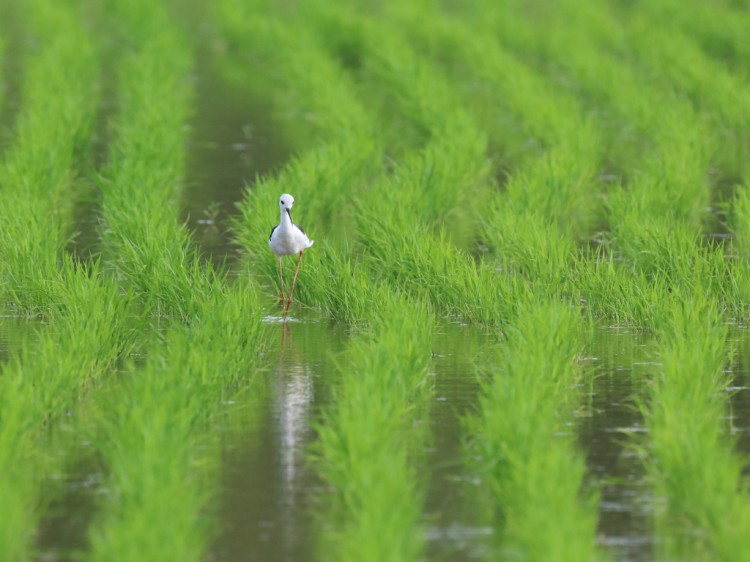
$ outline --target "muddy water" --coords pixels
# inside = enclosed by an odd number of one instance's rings
[[[36,544],[40,560],[49,560],[57,562],[79,560],[81,554],[88,550],[88,535],[91,523],[97,510],[97,504],[105,490],[105,475],[89,443],[81,443],[65,453],[74,460],[66,469],[47,475],[42,485],[44,495],[50,500],[37,531]]]
[[[222,534],[213,551],[217,560],[320,560],[314,549],[318,527],[315,523],[316,501],[327,493],[307,463],[307,451],[316,438],[312,426],[328,400],[327,390],[336,374],[330,359],[344,350],[349,339],[346,328],[308,311],[294,321],[282,347],[282,327],[278,326],[279,342],[262,386],[250,391],[239,402],[228,426],[223,462]],[[616,561],[654,560],[651,496],[645,473],[633,447],[647,437],[635,400],[647,392],[646,382],[658,367],[649,356],[650,337],[636,330],[601,326],[582,360],[593,375],[583,389],[583,403],[577,423],[580,447],[587,459],[587,483],[600,489],[601,498],[597,541]],[[425,509],[422,522],[428,560],[489,560],[495,528],[487,524],[482,509],[481,491],[466,467],[462,446],[462,419],[475,408],[479,388],[475,369],[486,363],[498,338],[475,328],[447,322],[440,326],[433,345],[432,398],[429,421],[430,437],[416,456],[421,459],[420,473],[426,475]],[[731,336],[741,351],[735,364],[735,386],[731,387],[734,422],[739,448],[745,450],[750,439],[749,342],[746,331],[738,330]]]
[[[736,449],[745,456],[746,463],[744,473],[750,478],[750,333],[747,325],[734,325],[730,330],[729,338],[731,345],[736,349],[736,356],[728,371],[731,378],[730,387],[726,390],[729,394],[729,410],[727,415],[733,436],[736,440]]]
[[[19,316],[16,311],[11,308],[0,311],[0,366],[8,359],[10,353],[20,348],[24,341],[34,341],[36,331],[43,327],[40,319],[33,317]]]
[[[227,406],[230,414],[222,430],[224,446],[222,461],[221,534],[211,554],[216,560],[321,560],[321,555],[315,552],[317,503],[327,492],[309,466],[309,448],[316,438],[313,427],[329,397],[329,390],[336,376],[331,358],[344,351],[350,336],[345,326],[330,322],[313,311],[299,311],[282,341],[283,329],[275,316],[267,317],[278,333],[277,343],[269,352],[269,369],[234,403]],[[594,371],[590,384],[583,389],[583,405],[578,422],[579,444],[587,459],[589,484],[602,490],[598,541],[617,560],[647,560],[652,558],[651,505],[643,468],[630,445],[642,438],[645,430],[633,399],[645,391],[644,381],[655,366],[647,358],[648,339],[638,331],[602,327],[583,361]],[[487,362],[498,337],[475,328],[443,322],[433,343],[432,400],[429,417],[430,437],[416,453],[426,489],[423,525],[428,560],[488,560],[496,531],[486,520],[480,488],[467,468],[462,446],[462,419],[474,409],[479,391],[475,370]]]
[[[594,374],[579,424],[579,446],[586,453],[589,484],[600,489],[600,506],[598,540],[603,547],[613,552],[615,560],[646,560],[652,558],[651,510],[649,488],[645,478],[645,471],[632,446],[643,439],[646,432],[641,415],[636,406],[636,399],[644,396],[646,378],[656,367],[647,353],[648,338],[640,332],[619,327],[601,327],[596,333],[593,343],[587,351],[586,362]]]
[[[194,113],[190,126],[186,175],[183,188],[182,219],[192,231],[196,243],[207,257],[216,260],[226,259],[232,262],[237,250],[232,244],[229,219],[236,214],[235,203],[241,200],[244,189],[255,181],[256,177],[277,170],[289,157],[289,149],[276,133],[271,118],[271,103],[251,95],[248,90],[239,90],[224,79],[220,70],[210,59],[210,54],[204,50],[196,61],[195,85],[197,109]]]
[[[445,322],[438,328],[433,346],[433,402],[431,406],[429,424],[432,438],[426,445],[424,465],[420,470],[429,475],[423,519],[427,558],[431,560],[485,560],[490,550],[490,541],[494,535],[494,530],[486,521],[481,507],[483,492],[474,476],[466,471],[466,457],[464,453],[462,420],[474,411],[480,387],[475,371],[478,367],[488,365],[491,349],[496,345],[497,335],[458,324]]]
[[[314,437],[312,425],[328,400],[330,387],[336,377],[332,359],[345,348],[350,336],[345,326],[331,323],[315,311],[296,310],[286,327],[271,313],[265,320],[272,325],[276,342],[269,350],[267,369],[256,377],[252,385],[228,407],[229,415],[222,431],[222,492],[219,512],[221,532],[213,550],[213,558],[220,561],[257,560],[299,561],[309,559],[314,550],[313,515],[316,492],[320,493],[321,484],[307,462],[309,447]]]

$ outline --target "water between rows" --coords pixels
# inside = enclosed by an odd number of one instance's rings
[[[309,465],[309,446],[315,440],[314,424],[331,398],[331,389],[338,376],[332,360],[344,350],[351,337],[348,326],[330,321],[315,311],[298,310],[281,345],[282,326],[273,315],[266,319],[278,333],[278,342],[269,349],[266,366],[250,386],[225,405],[215,428],[221,443],[221,491],[218,500],[218,537],[212,548],[211,559],[220,561],[249,560],[325,560],[316,550],[320,499],[328,493]],[[580,450],[587,456],[588,482],[601,488],[598,542],[620,561],[653,559],[650,492],[642,466],[630,446],[646,431],[633,399],[645,391],[653,366],[646,354],[648,339],[641,333],[616,327],[602,327],[582,360],[591,366],[595,375],[581,390],[583,404],[575,424]],[[466,465],[461,444],[463,432],[460,420],[475,407],[478,390],[476,367],[485,367],[497,338],[475,328],[446,322],[441,325],[434,343],[432,401],[428,423],[432,434],[421,453],[424,465],[418,470],[427,480],[423,526],[429,560],[488,560],[496,530],[484,521],[476,500],[482,491]],[[66,454],[69,460],[67,472],[47,476],[48,484],[55,492],[39,530],[38,545],[42,554],[56,560],[71,560],[87,548],[87,531],[96,514],[99,497],[106,492],[106,478],[92,448],[70,427]],[[731,416],[740,452],[750,453],[750,336],[743,327],[731,331],[738,353],[732,367]],[[29,332],[39,322],[5,316],[0,319],[0,355],[17,348],[19,332]]]
[[[349,338],[346,328],[307,311],[291,328],[291,337],[277,347],[278,355],[265,375],[270,379],[264,392],[248,392],[232,406],[237,414],[230,416],[224,448],[222,533],[213,553],[217,560],[313,560],[326,559],[315,551],[319,502],[327,491],[308,466],[308,451],[316,435],[311,428],[330,399],[330,389],[337,377],[331,358],[343,351]],[[584,361],[593,364],[594,378],[582,391],[584,405],[576,424],[580,446],[587,458],[591,485],[601,486],[599,541],[620,560],[647,560],[651,554],[650,499],[642,465],[626,445],[631,436],[644,432],[639,412],[633,406],[633,397],[644,389],[649,362],[645,360],[645,341],[641,333],[615,328],[601,328]],[[476,369],[488,367],[496,336],[471,327],[444,321],[435,337],[432,376],[433,387],[429,423],[431,437],[417,457],[424,460],[417,473],[428,475],[423,522],[428,560],[490,560],[495,529],[486,522],[477,499],[485,493],[467,466],[462,446],[462,419],[473,411],[479,390]],[[263,396],[264,406],[258,408],[258,396]]]

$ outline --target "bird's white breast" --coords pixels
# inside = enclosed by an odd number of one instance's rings
[[[274,230],[270,238],[269,243],[270,248],[279,256],[290,255],[296,254],[312,246],[314,242],[310,240],[299,228],[294,225],[286,229],[283,224]]]

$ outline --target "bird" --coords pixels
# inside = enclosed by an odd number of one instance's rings
[[[278,259],[279,276],[282,304],[284,308],[284,318],[291,303],[294,290],[304,251],[313,245],[314,241],[310,240],[301,227],[292,222],[291,211],[295,199],[289,194],[282,194],[279,200],[280,216],[280,223],[271,230],[268,243],[270,248],[276,255]],[[282,260],[284,256],[293,255],[298,253],[299,257],[288,301],[285,299],[283,283]]]

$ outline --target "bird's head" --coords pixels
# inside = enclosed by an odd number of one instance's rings
[[[290,211],[294,203],[294,199],[291,195],[287,194],[282,194],[279,201],[280,209],[283,211]]]

